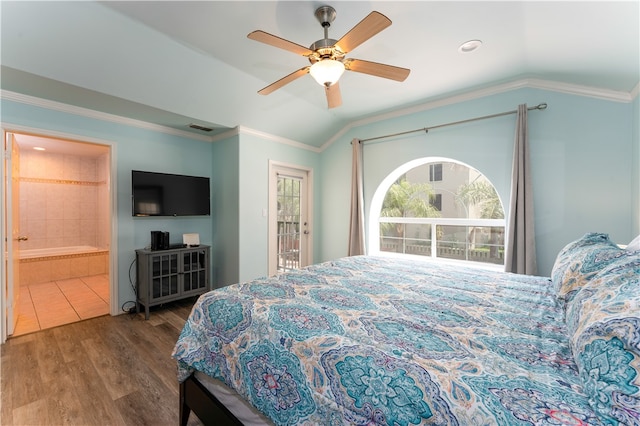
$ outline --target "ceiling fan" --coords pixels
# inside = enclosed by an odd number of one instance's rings
[[[251,32],[247,38],[267,44],[307,57],[311,65],[301,68],[258,91],[259,94],[267,95],[304,75],[308,73],[320,84],[324,86],[329,109],[340,106],[342,102],[338,81],[345,70],[358,72],[401,82],[405,80],[410,73],[409,69],[374,62],[344,57],[350,52],[364,42],[391,25],[391,20],[377,11],[372,12],[356,25],[339,40],[329,39],[328,34],[328,29],[337,16],[334,8],[330,6],[321,6],[315,11],[315,15],[324,30],[324,38],[315,42],[308,48],[298,44],[260,30]]]

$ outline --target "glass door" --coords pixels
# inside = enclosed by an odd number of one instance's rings
[[[269,271],[270,275],[306,266],[309,262],[310,256],[311,229],[310,222],[309,171],[295,168],[279,166],[272,166],[270,184]]]
[[[278,194],[277,223],[277,271],[280,272],[292,269],[296,269],[300,267],[300,253],[301,225],[306,228],[306,223],[301,223],[301,198],[300,193],[301,179],[297,177],[292,177],[279,175],[277,179]]]

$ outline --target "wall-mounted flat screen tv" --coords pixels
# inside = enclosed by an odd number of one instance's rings
[[[210,179],[206,177],[192,176],[162,173],[132,170],[132,216],[195,216],[210,215]]]

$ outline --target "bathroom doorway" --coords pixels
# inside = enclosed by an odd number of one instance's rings
[[[9,334],[15,336],[111,313],[111,296],[110,261],[112,200],[111,191],[111,145],[83,142],[22,133],[6,133],[5,144],[13,144],[13,150],[4,169],[12,171],[10,181],[4,176],[7,192],[14,195],[5,199],[3,214],[9,216],[8,222],[13,224],[12,252],[13,256],[13,273],[7,276],[7,296],[13,296],[7,302],[7,314],[13,311],[15,320],[7,317]]]

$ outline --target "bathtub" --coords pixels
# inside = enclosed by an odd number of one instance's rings
[[[20,262],[20,285],[28,285],[46,282],[104,274],[108,273],[109,250],[90,246],[69,246],[65,247],[20,250],[19,254]]]
[[[48,257],[65,255],[84,254],[94,253],[106,250],[90,246],[69,246],[67,247],[43,248],[39,249],[20,250],[20,259],[30,259],[44,257]]]

